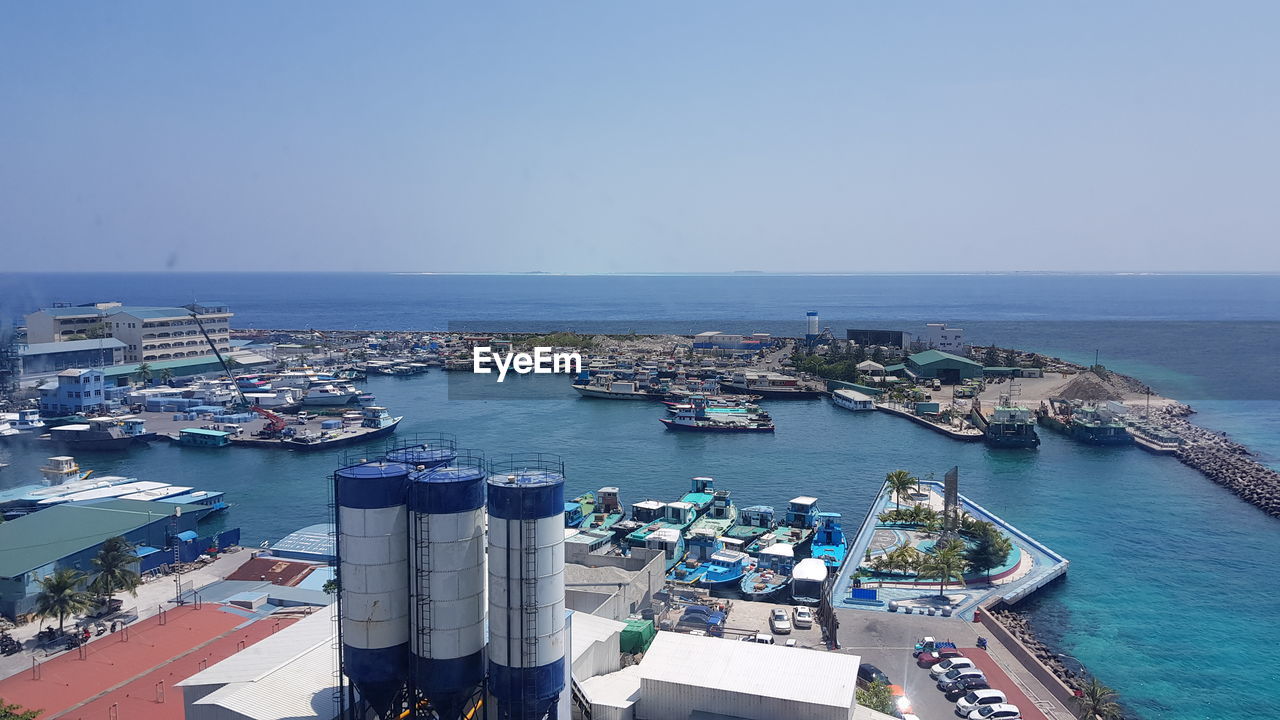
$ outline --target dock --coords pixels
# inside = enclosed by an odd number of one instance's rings
[[[895,404],[877,402],[874,409],[905,418],[954,439],[967,442],[983,441],[984,433],[979,429],[972,427],[957,427],[935,422],[915,414],[904,408]]]

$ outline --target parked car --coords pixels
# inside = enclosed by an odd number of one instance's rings
[[[775,644],[773,637],[766,634],[755,634],[757,635],[744,636],[741,640],[745,642],[749,642],[772,645]]]
[[[1020,712],[1017,706],[1009,704],[997,704],[987,705],[971,712],[968,716],[970,720],[1020,720],[1021,716]]]
[[[948,689],[945,690],[945,697],[950,701],[957,701],[966,695],[969,691],[981,689],[988,689],[989,685],[985,677],[976,677],[948,683]]]
[[[970,678],[981,678],[986,681],[985,675],[978,668],[957,668],[948,672],[938,679],[937,684],[938,689],[945,692],[954,688],[951,684],[963,679]]]
[[[928,667],[948,659],[963,656],[963,652],[954,646],[948,647],[944,646],[931,651],[923,651],[917,655],[917,664],[921,667]]]
[[[958,668],[975,667],[973,661],[965,657],[957,657],[945,660],[933,666],[930,671],[930,675],[935,681],[951,670]]]
[[[778,608],[771,610],[770,623],[771,630],[776,634],[789,634],[793,628],[785,610]]]
[[[812,628],[814,618],[810,609],[806,607],[801,606],[795,608],[793,612],[793,623],[795,628],[804,629]]]
[[[886,685],[890,684],[887,675],[876,666],[868,663],[861,663],[857,672],[857,682],[867,685],[877,682],[880,682]]]
[[[1002,691],[988,688],[971,690],[956,702],[955,713],[961,717],[967,717],[972,712],[986,705],[1007,703],[1007,698]]]

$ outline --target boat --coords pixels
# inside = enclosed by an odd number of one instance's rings
[[[729,379],[722,379],[719,384],[722,391],[731,394],[751,394],[760,396],[765,399],[810,399],[817,398],[824,394],[823,390],[804,386],[798,378],[774,372],[760,371],[735,372]]]
[[[800,496],[790,500],[786,517],[773,531],[762,535],[747,547],[747,552],[752,555],[759,556],[769,547],[775,544],[785,544],[794,547],[795,557],[807,557],[818,521],[817,499],[809,496]]]
[[[607,486],[599,489],[595,494],[595,501],[589,512],[584,511],[583,525],[589,529],[611,530],[614,526],[625,518],[625,513],[619,501],[619,491],[617,487]]]
[[[690,503],[684,502],[663,503],[659,501],[647,500],[632,504],[632,522],[636,527],[625,534],[622,541],[626,547],[646,547],[648,537],[659,530],[671,529],[677,531],[682,539],[685,530],[695,521],[696,515],[694,508]]]
[[[634,381],[629,380],[625,381],[614,379],[607,375],[597,375],[588,382],[575,382],[570,386],[581,396],[591,398],[644,401],[645,400],[660,400],[666,394],[643,389]]]
[[[690,558],[691,552],[668,573],[669,580],[679,585],[695,586],[712,591],[736,591],[740,582],[751,566],[751,558],[744,552],[724,548],[713,551],[709,556]]]
[[[1107,446],[1126,445],[1133,444],[1134,440],[1124,422],[1120,420],[1116,411],[1107,407],[1092,406],[1059,398],[1050,398],[1042,403],[1036,414],[1037,419],[1045,426],[1063,433],[1076,440],[1087,444]]]
[[[42,434],[55,425],[52,421],[47,422],[40,416],[39,409],[21,409],[7,417],[11,428],[24,435],[35,436]],[[86,422],[87,418],[80,415],[74,415],[63,419],[80,423]],[[71,424],[68,422],[59,422],[58,425]]]
[[[0,419],[0,442],[8,439],[21,437],[23,433],[12,426],[9,420],[5,419]]]
[[[873,399],[868,395],[855,391],[847,389],[836,389],[831,395],[833,403],[840,407],[853,411],[869,411],[875,409]]]
[[[595,499],[593,493],[587,493],[564,503],[565,528],[577,528],[582,525],[586,517],[590,515],[594,509]]]
[[[1035,416],[1029,409],[1012,404],[1011,395],[1002,395],[999,403],[992,409],[989,417],[979,399],[974,399],[970,414],[973,425],[984,433],[984,442],[995,447],[1036,448],[1041,442],[1035,428]]]
[[[756,505],[739,509],[737,522],[728,529],[724,535],[725,539],[732,539],[740,543],[744,550],[759,538],[773,530],[775,526],[775,509],[770,506]]]
[[[739,580],[739,591],[745,599],[756,601],[768,601],[779,595],[792,582],[791,573],[794,562],[794,550],[792,546],[784,543],[777,543],[762,550],[755,565]]]
[[[361,394],[353,385],[343,383],[323,382],[314,382],[307,388],[301,399],[301,405],[309,407],[316,406],[338,406],[348,404]]]
[[[737,433],[746,432],[774,432],[775,427],[769,415],[763,412],[743,415],[726,413],[707,412],[705,400],[700,397],[691,398],[690,407],[678,410],[672,418],[659,418],[668,430],[707,432]]]
[[[791,571],[791,596],[793,602],[800,605],[817,606],[820,602],[826,580],[832,569],[820,559],[811,557],[799,561]]]
[[[99,417],[89,419],[89,423],[65,425],[51,429],[47,437],[49,441],[72,450],[103,451],[124,450],[139,444],[144,444],[153,439],[156,434],[145,431],[145,422],[142,418],[128,417]]]
[[[810,546],[810,555],[823,561],[829,568],[838,569],[843,562],[847,553],[847,544],[840,524],[841,514],[832,512],[819,512],[818,517],[818,525],[814,533]]]
[[[392,417],[385,407],[371,406],[363,409],[361,423],[358,428],[346,428],[316,432],[294,433],[280,441],[287,447],[304,451],[327,449],[384,437],[394,433],[403,416]]]
[[[376,404],[376,398],[374,394],[366,392],[361,392],[356,399],[358,404],[363,407],[371,406]]]
[[[682,560],[685,554],[683,533],[676,528],[664,527],[656,530],[646,536],[644,543],[645,548],[653,550],[662,550],[665,554],[665,571],[670,572],[674,566]]]

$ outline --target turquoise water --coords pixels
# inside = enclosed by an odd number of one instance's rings
[[[1075,655],[1122,693],[1126,702],[1144,717],[1183,720],[1251,716],[1280,703],[1280,685],[1260,667],[1258,649],[1280,643],[1280,602],[1269,575],[1280,552],[1280,524],[1245,505],[1177,462],[1129,448],[1090,448],[1046,432],[1039,451],[1000,450],[954,441],[884,413],[848,413],[824,400],[768,403],[778,427],[774,435],[713,436],[663,431],[661,405],[578,398],[561,377],[519,377],[508,400],[450,401],[445,373],[434,372],[411,379],[374,377],[366,385],[396,412],[408,414],[400,433],[444,431],[456,433],[462,446],[484,449],[491,457],[508,452],[551,451],[566,457],[570,493],[618,484],[628,503],[647,498],[670,499],[685,491],[692,475],[711,475],[742,504],[766,503],[781,507],[794,494],[818,495],[823,509],[842,512],[852,525],[864,515],[887,471],[900,467],[935,477],[958,464],[962,492],[1072,560],[1068,579],[1046,591],[1031,607],[1044,632],[1066,653]],[[82,463],[102,473],[130,474],[227,491],[235,506],[224,521],[243,526],[245,544],[273,541],[297,527],[327,519],[328,475],[336,457],[245,449],[210,451],[159,445],[125,456],[82,456]],[[557,383],[563,386],[563,400],[517,399]],[[39,453],[16,458],[4,482],[39,462]],[[454,375],[452,382],[490,382],[470,375]]]

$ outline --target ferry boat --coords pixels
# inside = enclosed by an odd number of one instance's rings
[[[824,391],[803,386],[798,378],[780,373],[751,371],[751,372],[735,372],[729,379],[719,381],[722,391],[732,394],[757,394],[765,399],[811,399],[820,397]]]
[[[619,400],[630,400],[639,401],[661,399],[665,394],[641,388],[635,381],[615,379],[607,375],[595,375],[587,382],[582,382],[582,377],[570,386],[580,395],[584,397]]]
[[[756,601],[768,601],[779,595],[792,582],[791,574],[794,563],[794,550],[792,546],[784,543],[777,543],[762,550],[754,567],[743,576],[739,583],[739,591],[745,599]]]
[[[65,425],[51,429],[48,438],[53,443],[75,450],[102,451],[124,450],[138,444],[143,444],[155,438],[155,434],[145,431],[145,422],[142,418],[128,417],[119,418],[109,417],[90,418],[88,424],[77,424]]]
[[[984,432],[984,440],[990,445],[997,447],[1036,448],[1040,443],[1040,439],[1036,431],[1034,414],[1027,408],[1014,405],[1008,395],[1002,395],[999,404],[994,407],[989,418],[978,398],[973,401],[970,415],[974,426]]]
[[[394,433],[403,416],[392,417],[385,407],[371,406],[363,409],[360,427],[352,430],[345,429],[315,433],[296,433],[280,441],[287,447],[305,451],[327,449],[379,438]]]
[[[668,430],[704,432],[774,432],[775,426],[767,413],[740,415],[728,413],[707,412],[705,400],[699,397],[693,397],[690,407],[676,411],[673,418],[659,418]]]
[[[810,547],[810,557],[822,560],[829,568],[838,569],[845,559],[848,550],[845,537],[840,524],[841,514],[832,512],[819,512],[818,517],[818,525],[815,531]]]
[[[867,411],[874,410],[874,403],[871,397],[862,393],[847,389],[838,389],[832,392],[832,400],[835,405],[853,411]]]

